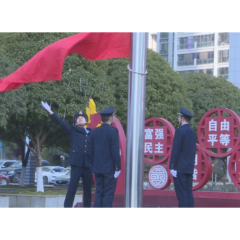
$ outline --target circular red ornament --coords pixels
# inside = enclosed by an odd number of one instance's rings
[[[151,186],[155,189],[161,190],[167,188],[170,184],[171,182],[169,178],[168,172],[165,166],[161,165],[156,165],[152,167],[151,167],[148,174],[148,179]]]
[[[195,160],[193,176],[193,186],[192,190],[197,190],[201,188],[208,183],[212,173],[212,161],[210,156],[206,153],[203,150],[199,144],[196,144],[196,148],[197,148],[195,156]],[[168,166],[168,172],[171,182],[175,182],[173,180],[173,177],[169,169],[170,159],[169,157]]]
[[[198,139],[199,143],[205,152],[211,156],[216,157],[225,157],[229,155],[236,150],[239,144],[240,140],[238,135],[240,128],[240,119],[238,115],[233,111],[229,109],[223,108],[216,108],[207,112],[201,119],[198,126]]]
[[[240,156],[240,146],[238,146],[238,147],[231,155],[229,159],[228,169],[230,177],[235,186],[239,189],[240,189],[240,160],[239,162]]]
[[[167,160],[171,152],[174,134],[175,133],[175,129],[172,124],[168,121],[162,118],[159,118],[155,117],[153,118],[148,119],[145,121],[144,140],[144,161],[150,164],[158,164],[162,163]]]

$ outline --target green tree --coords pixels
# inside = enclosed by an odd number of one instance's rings
[[[188,98],[192,101],[193,105],[193,112],[195,116],[194,119],[196,124],[194,127],[196,131],[199,123],[204,114],[214,108],[226,108],[231,109],[239,115],[240,113],[240,104],[239,106],[240,98],[240,89],[222,77],[215,77],[210,75],[199,73],[185,73],[181,75],[186,82],[187,86]]]
[[[47,112],[41,108],[41,100],[45,101],[51,104],[52,110],[69,123],[72,123],[74,113],[80,110],[84,110],[88,105],[89,98],[92,97],[100,109],[114,102],[114,97],[106,75],[108,65],[108,61],[88,61],[79,55],[75,55],[68,56],[65,60],[62,77],[62,81],[56,81],[37,83],[26,84],[20,88],[10,92],[0,93],[1,98],[0,107],[6,109],[6,113],[1,116],[2,125],[8,133],[8,137],[15,136],[10,133],[12,132],[19,134],[20,138],[33,153],[36,157],[37,161],[37,168],[41,166],[42,157],[41,156],[42,146],[53,147],[57,145],[66,149],[69,144],[66,134],[60,127],[53,123],[49,117]],[[34,53],[39,50],[38,43],[42,43],[41,39],[54,39],[62,37],[62,35],[53,34],[55,38],[47,36],[49,34],[40,34],[38,39],[34,34],[22,34],[18,35],[18,41],[23,41],[22,45],[15,44],[21,49],[16,48],[14,41],[17,35],[13,34],[4,39],[10,44],[5,43],[0,47],[7,53],[9,59],[17,65],[21,65],[33,55],[33,51],[28,51],[29,46],[35,49]],[[17,101],[17,105],[22,112],[17,112],[7,111],[7,101],[12,104],[15,100],[16,96],[18,97]],[[42,182],[37,187],[37,191],[43,191]],[[29,137],[31,145],[26,142],[26,136]]]
[[[187,83],[184,81],[179,73],[173,71],[167,62],[156,52],[148,50],[147,55],[147,69],[148,73],[146,79],[146,99],[145,118],[157,117],[164,118],[171,122],[176,127],[178,126],[177,115],[181,106],[184,106],[190,110],[192,110],[192,102],[189,100],[187,92]],[[115,59],[109,60],[109,64],[108,75],[114,88],[115,93],[114,96],[116,100],[116,114],[126,131],[128,95],[128,71],[127,66],[129,63],[129,58],[124,58],[122,59]]]

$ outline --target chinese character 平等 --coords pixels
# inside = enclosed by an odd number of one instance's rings
[[[209,134],[209,138],[208,142],[211,142],[213,147],[214,143],[214,142],[218,142],[217,138],[217,134]]]
[[[220,143],[223,145],[227,146],[229,144],[230,140],[229,138],[230,134],[221,134],[220,137]]]

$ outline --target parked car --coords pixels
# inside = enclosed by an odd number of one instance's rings
[[[59,166],[44,166],[43,168],[42,166],[42,170],[43,182],[44,184],[53,183],[55,178],[58,176],[60,176],[66,174],[66,172],[62,172],[60,171],[66,168]],[[35,171],[35,182],[37,182],[37,176]]]
[[[16,173],[16,171],[14,170],[21,169],[22,167],[22,163],[21,161],[17,161],[11,165],[9,166],[11,167],[5,168],[0,168],[0,173],[5,175],[9,177],[10,181],[11,182],[12,182]]]
[[[51,166],[51,164],[46,160],[42,160],[42,166]]]
[[[0,175],[0,186],[9,185],[10,181],[9,177],[5,175],[1,174]]]
[[[16,162],[18,161],[16,160],[0,160],[0,168],[4,168],[11,167],[9,166]]]
[[[19,183],[21,175],[22,169],[22,161],[16,161],[11,165],[9,166],[11,167],[1,169],[0,167],[0,173],[4,174],[8,176],[10,180],[10,182]],[[42,166],[48,166],[51,164],[46,160],[42,160]]]
[[[71,171],[69,170],[71,170],[69,166],[68,169],[67,167],[65,171],[66,173],[67,174],[60,176],[56,177],[53,184],[56,186],[59,185],[68,185],[70,181],[70,175]],[[82,179],[80,177],[79,184],[83,183],[82,182]]]

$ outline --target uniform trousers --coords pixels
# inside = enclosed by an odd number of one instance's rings
[[[177,177],[174,177],[174,185],[177,198],[179,202],[178,208],[179,207],[194,207],[194,200],[192,190],[192,174],[177,173]]]
[[[91,197],[92,177],[92,172],[91,168],[82,167],[71,165],[71,174],[70,181],[64,203],[64,207],[67,208],[71,208],[73,205],[73,203],[78,186],[80,178],[81,177],[82,177],[83,185],[83,197],[84,207],[91,207]]]
[[[95,173],[95,179],[96,187],[95,198],[94,207],[112,207],[113,200],[117,182],[117,178],[114,178],[114,173],[108,174],[103,174]]]

